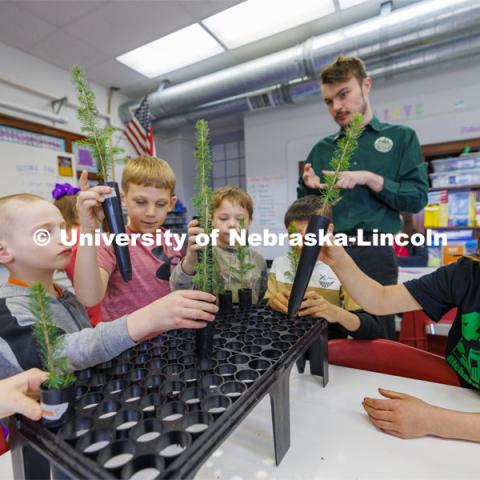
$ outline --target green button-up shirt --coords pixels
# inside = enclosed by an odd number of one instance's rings
[[[428,203],[428,188],[427,165],[423,159],[421,149],[416,133],[409,127],[384,123],[373,117],[371,121],[365,128],[358,142],[358,147],[351,160],[350,171],[365,170],[381,175],[384,179],[383,191],[376,193],[366,186],[356,186],[355,188],[342,190],[342,198],[333,208],[333,221],[335,225],[335,232],[351,232],[360,229],[370,232],[377,228],[379,232],[396,233],[401,230],[402,224],[399,211],[417,213]],[[323,182],[322,170],[332,170],[330,163],[339,137],[344,133],[340,131],[319,141],[313,148],[305,162],[311,163],[315,172]],[[319,190],[306,188],[300,176],[297,192],[299,198],[309,194],[319,194]]]

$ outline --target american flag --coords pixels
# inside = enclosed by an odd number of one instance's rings
[[[138,155],[155,155],[155,144],[153,134],[153,130],[151,121],[152,117],[147,100],[147,97],[145,97],[130,121],[125,132],[126,137],[135,150]]]

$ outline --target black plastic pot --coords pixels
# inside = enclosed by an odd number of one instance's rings
[[[125,233],[125,226],[122,212],[119,188],[117,182],[106,182],[105,184],[113,189],[112,195],[105,199],[103,203],[103,208],[108,226],[109,232],[115,234]],[[132,279],[132,269],[128,246],[121,246],[114,242],[113,244],[119,270],[124,281],[127,282]]]
[[[64,424],[72,417],[75,404],[75,388],[73,384],[61,390],[48,390],[42,386],[40,390],[40,402],[43,410],[42,419],[42,423],[49,428],[56,428]]]
[[[232,292],[231,290],[226,290],[218,295],[219,299],[219,309],[220,313],[225,314],[231,313],[233,309],[233,305]]]
[[[211,358],[213,350],[213,341],[214,331],[213,322],[208,322],[206,327],[203,328],[196,331],[196,351],[198,359],[204,359]]]
[[[251,307],[252,305],[252,290],[248,288],[238,289],[238,293],[239,307],[241,310],[245,310]]]
[[[314,245],[303,245],[299,262],[289,300],[288,307],[288,317],[296,316],[302,302],[321,248],[318,241],[318,233],[323,230],[326,234],[331,220],[327,217],[319,215],[312,215],[307,226],[306,234],[309,233],[316,235],[317,240]]]

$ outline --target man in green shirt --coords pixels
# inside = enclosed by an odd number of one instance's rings
[[[358,147],[352,158],[350,170],[341,173],[338,184],[342,190],[342,200],[332,208],[335,233],[345,233],[353,240],[348,252],[363,271],[383,285],[396,284],[398,277],[398,268],[393,250],[390,246],[361,246],[354,243],[361,229],[363,240],[371,240],[374,231],[385,233],[398,233],[402,227],[400,212],[418,213],[427,203],[428,181],[426,164],[423,160],[419,141],[414,131],[409,127],[384,123],[373,116],[368,97],[373,81],[368,77],[362,60],[355,57],[340,56],[321,72],[321,82],[323,98],[333,119],[341,127],[338,132],[321,140],[314,146],[307,159],[304,171],[297,188],[298,197],[319,192],[323,186],[322,180],[330,168],[330,162],[338,140],[343,134],[343,128],[350,123],[355,112],[364,115],[364,131],[358,142]],[[394,316],[387,316],[385,320],[385,336],[390,339],[395,337]]]

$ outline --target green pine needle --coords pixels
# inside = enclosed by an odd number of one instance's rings
[[[33,282],[30,288],[29,297],[29,307],[35,319],[35,321],[32,326],[35,339],[37,340],[44,369],[48,372],[48,377],[45,383],[48,388],[54,390],[65,388],[75,382],[76,378],[74,374],[68,371],[68,360],[64,357],[57,357],[56,354],[63,346],[63,332],[56,326],[52,323],[52,314],[50,300],[43,285],[39,282]]]
[[[340,176],[341,172],[349,170],[351,159],[358,146],[358,140],[364,129],[362,126],[363,120],[363,115],[357,112],[353,117],[352,121],[345,129],[344,135],[339,139],[330,164],[330,169],[334,172],[325,176],[325,186],[321,192],[323,202],[323,206],[320,213],[323,214],[331,207],[340,201],[341,197],[341,189],[336,186]]]
[[[196,194],[192,199],[192,203],[198,218],[199,225],[208,236],[212,231],[212,218],[213,214],[212,199],[212,190],[210,186],[212,170],[212,162],[209,144],[209,132],[208,123],[204,120],[198,120],[195,125],[196,133],[196,140],[195,153],[197,174],[196,177]],[[214,258],[213,247],[210,241],[203,249],[199,251],[199,260],[196,266],[193,281],[195,287],[203,291],[217,295],[220,286],[218,265]]]
[[[96,162],[99,174],[104,182],[109,181],[112,177],[112,173],[116,155],[124,151],[121,147],[112,146],[112,137],[115,131],[113,127],[109,126],[101,127],[98,125],[97,118],[98,113],[95,101],[95,96],[82,69],[79,66],[75,65],[70,69],[76,89],[79,106],[77,110],[77,116],[81,125],[81,130],[87,138],[77,143],[89,146]]]

